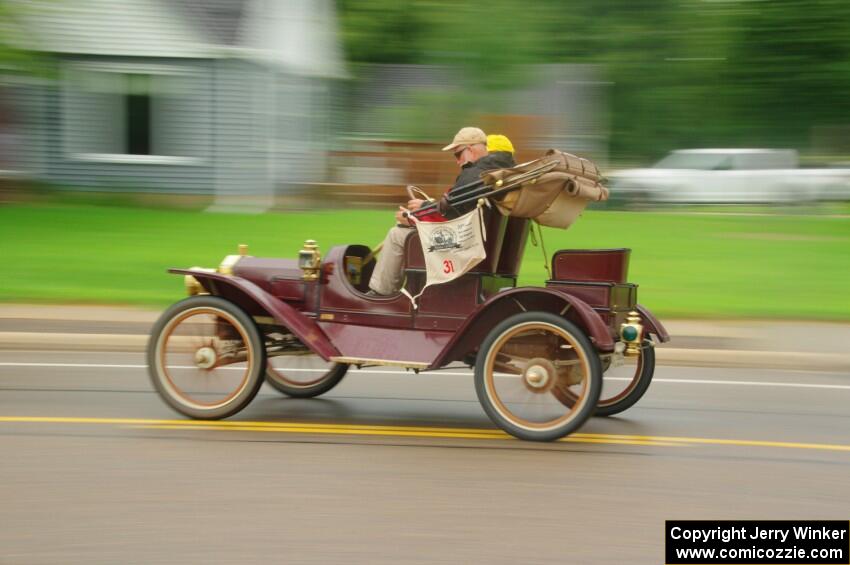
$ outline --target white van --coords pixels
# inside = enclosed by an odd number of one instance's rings
[[[823,169],[798,168],[799,161],[797,152],[793,150],[753,149],[690,149],[673,151],[650,168],[622,170],[608,175],[612,199],[633,202],[706,203],[786,203],[822,200],[850,200],[850,168]]]

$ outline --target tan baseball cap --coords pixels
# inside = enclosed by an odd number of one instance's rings
[[[451,144],[444,147],[441,151],[450,151],[462,145],[487,144],[487,136],[481,129],[474,127],[464,127],[456,134]]]

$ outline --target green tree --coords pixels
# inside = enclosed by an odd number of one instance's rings
[[[594,64],[603,70],[608,86],[612,157],[624,159],[650,159],[678,147],[754,145],[809,148],[814,129],[850,125],[850,1],[838,0],[540,0],[528,4],[512,0],[493,0],[487,5],[468,1],[420,0],[339,0],[347,49],[351,59],[360,62],[459,64],[484,100],[498,100],[500,92],[535,79],[527,72],[531,64],[561,62]]]
[[[4,0],[0,0],[0,79],[3,75],[24,74],[38,74],[44,72],[39,63],[41,59],[33,52],[23,49],[17,45],[15,40],[22,36],[21,13],[26,8],[19,3],[12,3]]]
[[[486,4],[468,1],[430,0],[338,0],[344,44],[349,60],[356,63],[384,63],[449,64],[462,66],[472,79],[473,84],[483,89],[500,89],[514,85],[518,77],[524,76],[523,67],[535,61],[540,51],[538,43],[542,38],[536,31],[537,14],[524,3],[517,0],[492,0]]]
[[[744,15],[743,22],[730,51],[730,62],[727,77],[734,89],[732,101],[734,121],[742,121],[748,126],[741,134],[745,142],[754,143],[767,141],[776,145],[806,145],[813,127],[840,124],[850,125],[850,3],[843,0],[775,0],[761,4]]]

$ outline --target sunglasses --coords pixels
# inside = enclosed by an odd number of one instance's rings
[[[468,146],[464,146],[464,147],[453,153],[454,156],[456,160],[460,159],[464,152],[469,148]]]

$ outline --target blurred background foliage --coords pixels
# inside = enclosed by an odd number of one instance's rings
[[[13,37],[20,24],[20,20],[26,5],[11,3],[6,0],[0,0],[0,77],[22,74],[30,75],[35,74],[43,74],[46,70],[36,63],[40,62],[40,56],[36,53],[20,49],[13,45]]]
[[[300,51],[275,40],[322,17],[316,0],[295,3],[224,0],[111,2],[107,0],[0,0],[0,245],[7,270],[0,301],[64,301],[166,304],[180,291],[181,280],[161,274],[171,265],[212,265],[243,241],[258,255],[292,257],[306,237],[320,237],[323,249],[342,243],[376,243],[383,238],[395,202],[404,202],[403,184],[421,184],[437,195],[457,176],[455,163],[437,150],[461,126],[474,122],[489,131],[511,134],[519,149],[537,157],[541,148],[558,147],[587,155],[613,169],[655,160],[672,150],[694,147],[770,147],[796,149],[809,164],[850,164],[850,0],[501,0],[335,0],[338,12],[301,38]],[[641,283],[641,298],[661,315],[850,319],[850,305],[823,298],[843,295],[850,249],[849,203],[807,201],[785,206],[653,209],[664,204],[637,201],[639,213],[595,209],[570,231],[547,233],[548,249],[627,245],[634,250],[632,276]],[[221,6],[283,7],[294,15],[269,19],[267,53],[242,37],[244,50],[213,47],[205,59],[168,62],[199,80],[187,82],[179,122],[166,112],[157,124],[179,124],[164,131],[178,150],[161,163],[153,153],[140,155],[102,135],[104,124],[153,124],[146,109],[139,120],[121,108],[136,91],[75,92],[74,67],[95,62],[148,73],[164,60],[147,52],[156,29],[171,38],[170,23],[182,23],[189,37],[211,30],[177,9],[190,4],[219,19]],[[16,49],[28,19],[39,11],[71,36],[78,30],[87,51],[44,51],[41,55]],[[120,34],[108,26],[81,30],[80,13],[96,4],[145,40],[112,53],[100,52]],[[296,76],[267,63],[263,56],[277,52],[303,54],[304,68],[318,74],[316,63],[335,69],[326,76]],[[546,277],[541,250],[528,248],[519,284],[542,284]],[[5,170],[3,147],[22,148],[22,167]],[[224,12],[235,30],[253,29],[244,25],[249,12]],[[321,38],[341,32],[343,50],[321,48]],[[134,24],[132,6],[149,8],[145,22]],[[279,96],[260,96],[271,80],[279,81]],[[354,205],[384,206],[382,211],[354,210]],[[300,214],[255,214],[268,208]],[[64,7],[61,21],[47,7]]]
[[[744,146],[797,147],[813,159],[847,158],[850,149],[850,3],[845,0],[538,0],[532,3],[515,0],[493,0],[487,3],[453,0],[338,0],[345,50],[351,63],[378,63],[459,65],[477,87],[454,104],[481,106],[483,112],[497,112],[501,94],[521,83],[535,80],[528,66],[543,63],[582,63],[598,65],[608,85],[611,155],[614,160],[653,159],[673,149],[691,146]]]

